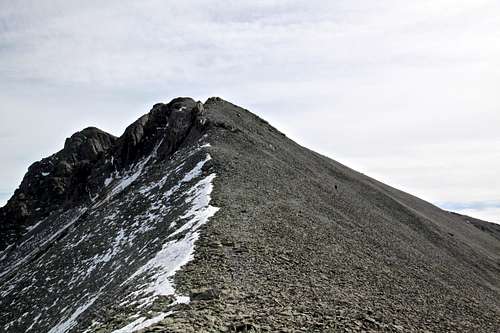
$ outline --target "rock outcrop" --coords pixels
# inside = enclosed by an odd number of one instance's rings
[[[74,206],[93,200],[102,187],[102,182],[114,172],[132,165],[151,152],[157,143],[161,142],[158,151],[161,158],[166,158],[175,151],[192,130],[200,128],[205,120],[202,115],[203,106],[190,98],[177,98],[166,104],[160,103],[155,105],[151,111],[129,126],[121,137],[117,138],[112,135],[94,127],[90,127],[74,134],[67,139],[61,151],[30,166],[20,186],[5,207],[0,208],[0,250],[19,239],[26,230],[40,219],[47,217],[50,213],[61,208]]]

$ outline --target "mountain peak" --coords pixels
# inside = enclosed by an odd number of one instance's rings
[[[159,103],[154,105],[151,111],[127,127],[123,135],[118,139],[119,143],[116,151],[121,163],[125,164],[129,164],[138,158],[151,152],[155,143],[161,143],[158,152],[163,156],[171,154],[177,147],[188,135],[191,130],[199,131],[205,118],[203,118],[203,104],[200,102],[195,102],[192,98],[179,97],[166,104]]]
[[[132,124],[117,138],[91,127],[69,137],[63,150],[31,166],[21,185],[6,206],[0,209],[0,309],[0,330],[8,332],[92,333],[159,332],[278,332],[293,331],[398,332],[447,331],[497,332],[500,325],[500,226],[441,210],[429,203],[377,181],[295,143],[257,115],[219,98],[209,98],[204,104],[185,97],[158,104]]]
[[[70,138],[66,139],[63,150],[58,153],[58,157],[65,159],[71,157],[74,161],[83,160],[93,160],[98,158],[99,154],[106,152],[109,149],[115,144],[117,138],[112,135],[94,127],[88,127],[73,134]]]

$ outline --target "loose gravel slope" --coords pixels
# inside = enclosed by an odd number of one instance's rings
[[[179,289],[192,294],[192,303],[154,329],[171,331],[242,332],[248,331],[317,332],[385,331],[390,332],[500,332],[500,228],[496,225],[444,211],[426,202],[376,181],[296,144],[263,120],[243,109],[217,98],[211,98],[204,105],[211,126],[208,135],[216,175],[213,204],[221,209],[204,229],[193,260],[176,277]]]

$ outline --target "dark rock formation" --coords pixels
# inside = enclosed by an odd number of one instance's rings
[[[90,127],[74,134],[67,139],[61,151],[30,166],[20,186],[5,207],[0,208],[0,251],[20,238],[27,228],[57,209],[79,205],[92,199],[99,191],[103,181],[115,171],[128,167],[150,153],[160,141],[159,153],[162,159],[168,156],[185,140],[192,129],[201,128],[204,121],[202,114],[203,105],[189,98],[177,98],[166,104],[156,104],[151,111],[129,126],[119,139],[95,127]]]
[[[161,144],[158,149],[160,157],[167,156],[177,149],[186,137],[193,127],[202,125],[204,121],[202,116],[203,106],[201,102],[196,102],[190,98],[177,98],[166,104],[155,104],[150,113],[145,115],[128,127],[122,137],[119,138],[115,154],[119,159],[121,166],[126,166],[151,152],[155,144],[161,140]],[[194,122],[198,116],[198,123]]]
[[[14,242],[26,231],[26,227],[45,217],[54,210],[65,205],[75,204],[89,199],[88,187],[89,179],[98,161],[105,156],[109,149],[113,147],[116,141],[115,137],[96,128],[87,128],[74,134],[66,140],[64,147],[61,151],[30,166],[20,186],[5,207],[0,208],[0,250],[4,249],[8,244]]]

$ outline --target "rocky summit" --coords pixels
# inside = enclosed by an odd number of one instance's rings
[[[220,98],[209,98],[204,104],[189,98],[176,98],[167,104],[159,103],[117,137],[95,128],[86,128],[67,139],[62,150],[32,165],[9,202],[0,211],[0,332],[60,333],[203,332],[500,332],[500,226],[446,211],[357,172],[341,164],[298,145],[261,118]]]

